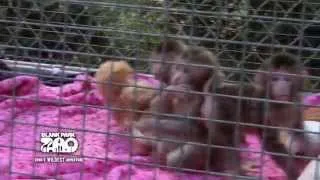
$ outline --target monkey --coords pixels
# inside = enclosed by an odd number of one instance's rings
[[[154,76],[154,77],[165,85],[169,84],[170,73],[172,65],[165,62],[171,62],[171,63],[175,62],[177,58],[181,56],[186,50],[187,49],[187,45],[183,42],[178,40],[164,40],[160,42],[160,45],[153,49],[152,53],[151,54],[150,60],[156,60],[161,62],[152,62],[151,67],[151,72]]]
[[[208,94],[204,96],[204,101],[201,108],[201,117],[208,119],[205,123],[208,131],[208,144],[224,146],[234,148],[240,148],[240,143],[244,142],[244,131],[246,128],[242,127],[238,127],[239,134],[236,134],[237,130],[236,124],[228,124],[224,122],[214,122],[214,120],[225,121],[232,123],[240,122],[243,123],[252,123],[257,121],[262,115],[262,110],[258,103],[247,99],[240,100],[235,97],[228,97],[224,95],[227,95],[243,97],[258,97],[262,96],[262,89],[258,86],[252,83],[248,83],[238,84],[225,82],[224,77],[219,75],[224,73],[217,71],[215,75],[212,76],[203,87],[203,91]],[[237,150],[230,150],[223,148],[218,149],[214,148],[210,149],[209,160],[209,169],[211,170],[234,173],[241,175],[244,175],[246,171],[250,171],[250,167],[246,167],[241,161],[240,156],[240,152]],[[212,95],[212,93],[218,93],[217,97]],[[239,118],[238,115],[237,110],[241,111]],[[239,142],[234,138],[239,137]],[[218,96],[220,94],[225,96]],[[239,106],[242,109],[238,109]]]
[[[113,111],[114,118],[121,126],[128,127],[132,125],[132,120],[137,120],[141,113],[134,111],[138,110],[142,111],[149,108],[150,103],[156,94],[156,92],[151,85],[147,84],[146,82],[137,80],[135,84],[134,74],[135,70],[125,61],[122,60],[118,61],[108,61],[100,65],[100,66],[95,74],[95,78],[97,82],[97,88],[103,97],[104,103],[109,105],[114,108],[126,108],[130,110],[117,110]]]
[[[186,144],[183,142],[194,142],[205,143],[206,135],[206,130],[198,122],[190,118],[199,116],[200,112],[198,107],[201,107],[202,99],[201,95],[188,93],[191,89],[190,85],[184,84],[178,85],[170,85],[163,90],[164,92],[152,100],[150,107],[150,111],[158,115],[147,114],[142,116],[141,119],[134,124],[133,135],[137,137],[146,137],[161,138],[156,140],[136,139],[133,145],[133,152],[136,154],[148,154],[151,152],[152,156],[159,160],[159,163],[169,166],[195,169],[196,168],[201,168],[202,162],[195,159],[195,155],[202,156],[206,152],[204,148],[198,147],[195,145]],[[167,142],[162,139],[175,140],[180,142]],[[171,116],[166,115],[164,114],[170,114]],[[176,91],[182,91],[180,92],[174,92]],[[156,149],[153,152],[152,149]]]
[[[169,89],[174,90],[184,89],[185,90],[195,92],[201,92],[205,83],[212,75],[215,71],[214,66],[219,66],[217,59],[210,51],[202,47],[195,46],[193,47],[189,46],[187,50],[183,52],[181,56],[178,57],[173,61],[177,63],[170,68],[169,79],[167,80],[168,86],[164,91]],[[156,107],[155,111],[159,113],[178,114],[187,114],[190,116],[199,117],[201,105],[203,102],[203,95],[199,96],[195,94],[191,95],[179,95],[175,93],[163,93],[167,95],[159,95],[159,97],[155,99],[151,107]],[[187,140],[205,143],[206,135],[195,133],[189,133],[187,126],[193,125],[192,129],[195,129],[191,132],[201,132],[206,134],[206,129],[198,120],[183,118],[172,118],[160,118],[159,126],[157,126],[160,136],[166,136],[170,138],[187,141]],[[156,148],[156,153],[161,154],[168,166],[190,167],[192,164],[192,155],[203,155],[206,151],[193,145],[171,146],[167,145],[170,143],[159,143],[158,148]],[[136,123],[134,132],[139,136],[153,136],[151,132],[147,132],[155,122],[156,117],[153,115],[149,115],[148,117],[143,117]],[[142,146],[143,143],[150,147],[150,142],[148,145],[147,141],[138,141],[135,148],[138,153],[144,153],[147,148]],[[185,134],[188,136],[184,138],[174,135],[167,135],[174,131],[179,134]],[[202,67],[197,67],[194,65],[202,65],[206,65]],[[187,152],[181,152],[181,149],[185,150]]]
[[[301,99],[299,93],[302,89],[304,84],[304,78],[300,76],[293,76],[296,75],[306,75],[307,73],[304,68],[301,61],[292,54],[284,52],[279,52],[270,57],[265,63],[261,65],[260,70],[265,72],[260,72],[256,73],[254,80],[257,85],[261,86],[268,99],[280,101],[298,102],[299,103]],[[303,154],[306,152],[303,147],[305,147],[307,142],[303,133],[299,132],[295,132],[279,129],[264,128],[259,131],[265,150],[273,152],[288,154]],[[260,123],[264,125],[303,130],[303,122],[301,108],[291,104],[287,104],[279,102],[268,102],[268,108],[265,108],[266,112],[266,117],[262,118]],[[279,166],[284,169],[289,179],[296,179],[298,176],[297,164],[293,162],[291,163],[290,157],[283,157],[272,155],[272,157]]]
[[[219,93],[236,96],[238,95],[241,88],[240,85],[228,83],[225,82],[225,76],[223,72],[220,68],[220,65],[216,56],[205,48],[196,46],[194,47],[189,46],[185,52],[179,57],[175,59],[176,64],[172,66],[169,81],[170,86],[182,84],[188,84],[193,91],[200,92],[211,92],[213,91],[212,87],[217,87]],[[234,122],[238,119],[236,111],[237,108],[237,100],[229,98],[223,97],[214,98],[210,97],[202,97],[202,102],[199,108],[201,117],[209,118],[224,119]],[[235,146],[234,140],[234,125],[225,125],[206,122],[208,123],[202,123],[207,131],[207,138],[209,137],[214,139],[210,144],[218,145]],[[246,169],[241,167],[229,159],[234,153],[228,153],[223,150],[212,150],[212,154],[209,158],[213,160],[209,164],[211,170],[220,171],[232,171],[238,168]],[[261,115],[261,109],[258,104],[247,100],[243,100],[240,105],[242,109],[241,117],[240,121],[251,122],[255,122]],[[181,149],[185,149],[188,153],[177,153],[180,151],[171,151],[167,156],[167,165],[177,165],[179,158],[188,160],[187,155],[199,153],[206,154],[207,151],[203,151],[203,148],[194,148],[195,146],[184,145]],[[243,88],[245,96],[250,97],[260,96],[261,92],[258,85],[248,84]],[[197,66],[195,65],[206,65],[204,66]],[[240,155],[237,152],[235,156]],[[245,138],[241,138],[242,141]]]

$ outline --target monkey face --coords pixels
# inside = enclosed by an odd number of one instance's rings
[[[158,80],[160,80],[161,74],[163,73],[161,73],[163,70],[163,68],[161,68],[161,64],[159,63],[154,63],[153,65],[152,63],[151,71],[153,75],[154,73],[155,78]]]
[[[171,75],[170,82],[171,85],[188,84],[192,86],[192,88],[197,89],[202,89],[206,81],[209,79],[211,71],[207,68],[207,69],[201,67],[197,67],[190,65],[175,65],[172,69]]]
[[[292,82],[291,78],[287,75],[282,73],[281,71],[277,71],[279,72],[272,73],[271,78],[271,94],[273,99],[276,100],[289,101],[291,96]],[[286,72],[282,72],[284,73],[286,73]]]
[[[170,65],[169,64],[165,64],[157,63],[152,65],[152,74],[154,74],[155,79],[167,84],[169,80]]]
[[[156,63],[152,63],[151,67],[151,71],[153,75],[154,74],[156,79],[167,84],[169,83],[171,72],[171,68],[172,64],[168,64],[167,62],[173,62],[177,60],[181,55],[187,47],[186,46],[183,42],[178,41],[174,40],[166,40],[161,42],[159,46],[154,49],[151,56],[151,59],[154,60],[161,61]]]
[[[190,72],[188,67],[186,66],[188,65],[174,65],[173,69],[172,67],[170,82],[171,85],[187,84],[191,83],[189,82],[190,78]]]

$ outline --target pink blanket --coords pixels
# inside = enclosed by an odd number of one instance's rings
[[[118,126],[114,120],[108,116],[108,111],[101,106],[102,104],[101,98],[98,94],[94,84],[84,80],[88,77],[80,74],[73,83],[65,85],[61,87],[50,87],[46,86],[35,77],[25,76],[20,76],[14,79],[8,79],[0,82],[0,179],[8,179],[46,177],[47,176],[51,177],[58,176],[63,179],[96,179],[121,180],[131,175],[131,180],[152,180],[155,175],[157,179],[166,180],[176,180],[180,179],[191,180],[202,180],[206,175],[198,173],[185,173],[137,164],[128,165],[128,161],[133,161],[135,163],[149,163],[153,161],[150,157],[140,156],[130,156],[130,138],[118,134],[125,134],[128,132]],[[79,149],[74,156],[84,158],[82,162],[66,162],[62,163],[34,162],[36,158],[43,157],[54,156],[51,154],[40,153],[40,132],[57,132],[59,123],[62,128],[68,132],[74,132],[79,142]],[[249,162],[254,162],[259,165],[261,159],[263,159],[263,171],[262,175],[267,179],[285,179],[283,171],[279,169],[269,157],[265,155],[261,158],[261,153],[243,153],[243,158]],[[255,135],[249,134],[247,137],[247,142],[246,147],[255,151],[260,151],[260,145]],[[258,166],[256,171],[250,173],[259,176],[260,167]],[[206,178],[214,180],[219,178],[212,176]],[[15,96],[11,93],[15,90]]]

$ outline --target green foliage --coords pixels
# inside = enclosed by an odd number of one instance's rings
[[[103,58],[125,57],[134,57],[149,53],[151,45],[160,42],[158,37],[151,34],[160,34],[165,26],[162,23],[162,13],[143,9],[142,7],[155,6],[159,3],[156,1],[143,0],[135,1],[126,0],[114,1],[120,6],[110,5],[112,1],[108,1],[109,4],[89,3],[71,3],[67,1],[49,0],[7,0],[1,3],[1,12],[9,23],[1,23],[2,36],[0,38],[0,43],[9,46],[5,50],[6,55],[11,54],[22,56],[31,59],[39,56],[39,48],[43,49],[40,58],[53,58],[64,64],[71,62],[69,61],[61,61],[61,59],[72,59],[72,63],[76,63],[78,65],[85,64],[98,65]],[[21,48],[9,48],[17,45]],[[22,20],[27,23],[20,23]],[[46,52],[47,49],[52,51]]]
[[[53,63],[71,64],[79,66],[96,66],[104,60],[117,58],[126,59],[140,69],[146,69],[147,63],[140,61],[130,61],[136,59],[147,58],[151,49],[159,42],[163,34],[168,34],[172,36],[179,36],[188,39],[192,36],[201,39],[195,42],[216,52],[224,66],[238,66],[240,60],[246,57],[245,68],[254,68],[276,48],[267,47],[272,44],[298,46],[300,41],[296,40],[303,31],[305,38],[303,45],[315,48],[319,45],[320,40],[316,38],[319,34],[313,34],[320,31],[319,25],[302,24],[302,22],[294,23],[290,21],[280,21],[275,18],[289,18],[297,20],[303,18],[309,20],[315,18],[319,3],[312,1],[302,4],[302,0],[295,2],[291,1],[237,0],[195,0],[191,1],[179,0],[170,1],[154,0],[99,0],[91,1],[81,0],[76,2],[56,0],[1,0],[0,5],[0,15],[1,19],[0,26],[0,43],[4,45],[1,53],[10,54],[28,58],[34,61],[38,58]],[[320,57],[311,51],[301,51],[305,57]],[[249,45],[243,42],[255,43],[260,45]]]

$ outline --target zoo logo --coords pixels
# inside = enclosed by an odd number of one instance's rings
[[[60,132],[53,133],[49,132],[51,133],[41,133],[40,141],[42,145],[41,146],[40,151],[46,153],[71,153],[76,152],[79,146],[78,140],[76,138],[74,133],[58,133]]]

